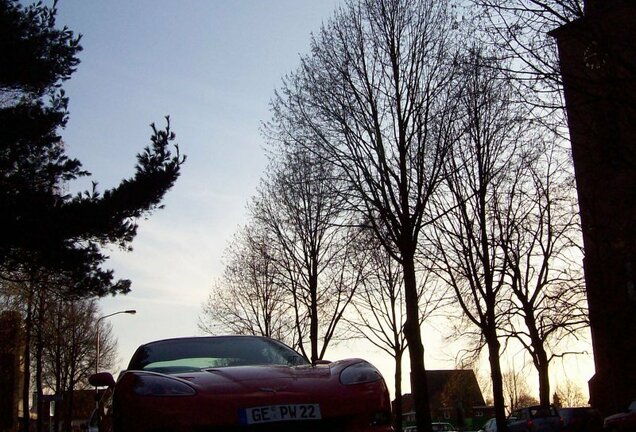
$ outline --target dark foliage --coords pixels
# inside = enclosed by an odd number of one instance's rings
[[[134,175],[114,188],[100,194],[94,182],[93,189],[73,197],[63,193],[68,182],[90,174],[82,169],[81,162],[66,155],[63,141],[59,133],[68,120],[68,100],[60,85],[70,77],[79,63],[80,38],[67,28],[57,29],[55,25],[56,5],[47,7],[40,3],[24,7],[16,0],[0,0],[0,264],[4,270],[14,271],[23,268],[47,268],[71,279],[74,294],[99,295],[124,293],[129,290],[130,280],[113,281],[113,271],[100,268],[106,258],[100,247],[111,243],[126,248],[137,234],[137,219],[158,208],[166,192],[174,185],[185,157],[180,156],[178,145],[170,145],[175,138],[168,119],[165,129],[152,128],[151,144],[138,155]]]
[[[24,8],[15,0],[0,0],[0,51],[2,55],[2,67],[0,67],[0,85],[4,89],[24,90],[35,93],[43,92],[60,81],[68,79],[75,70],[80,61],[76,56],[81,49],[79,44],[80,38],[75,36],[67,27],[60,29],[55,28],[55,2],[52,8],[44,7],[41,2]]]

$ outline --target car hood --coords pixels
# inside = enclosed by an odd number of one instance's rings
[[[329,424],[345,419],[367,427],[371,414],[391,412],[387,387],[383,380],[344,386],[340,381],[341,373],[347,367],[363,361],[358,359],[348,359],[326,364],[290,367],[266,365],[260,366],[240,366],[206,369],[169,375],[141,370],[129,370],[120,377],[113,395],[112,407],[119,420],[128,424],[121,430],[141,430],[134,427],[142,423],[147,430],[221,430],[208,427],[212,425],[236,426],[248,409],[258,409],[281,405],[307,405],[319,410],[321,417]],[[151,394],[154,388],[161,389],[161,380],[147,380],[149,392],[142,394],[136,393],[135,389],[142,376],[164,377],[166,387],[171,385],[166,381],[177,380],[196,390],[193,394],[182,393],[183,397],[173,396],[169,394]],[[177,390],[183,390],[183,386],[176,385]],[[360,427],[354,430],[367,430]],[[323,430],[333,430],[328,427]]]
[[[200,392],[210,391],[216,393],[221,391],[226,393],[239,392],[243,393],[253,391],[269,391],[274,392],[299,391],[305,388],[313,388],[330,383],[334,380],[339,379],[339,373],[349,365],[363,361],[359,359],[348,359],[327,364],[294,366],[267,365],[251,366],[240,366],[204,369],[200,371],[174,374],[169,376],[186,381]],[[140,371],[130,371],[135,374]]]

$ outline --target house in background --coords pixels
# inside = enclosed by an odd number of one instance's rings
[[[88,425],[89,420],[93,411],[96,407],[96,399],[98,396],[94,389],[74,390],[72,396],[73,400],[70,408],[70,392],[65,392],[63,399],[55,404],[55,416],[57,416],[57,424],[60,425],[61,430],[64,430],[64,426],[69,419],[72,431],[79,431],[86,430]],[[71,407],[71,413],[67,412]],[[103,393],[102,389],[99,394]],[[53,421],[55,424],[55,417]]]
[[[24,374],[24,332],[22,326],[22,319],[19,313],[10,311],[3,311],[0,315],[0,432],[14,432],[18,430],[18,423],[23,414],[22,401]]]
[[[431,408],[431,416],[434,422],[449,422],[461,430],[477,430],[490,418],[494,416],[494,407],[486,405],[485,401],[473,370],[468,369],[461,370],[431,370],[426,372]],[[415,417],[412,394],[404,394],[402,401],[402,421],[405,426],[415,424]]]
[[[68,391],[57,395],[49,394],[43,395],[43,402],[44,406],[42,412],[46,415],[42,420],[43,429],[52,432],[69,430],[65,424],[70,423],[70,430],[73,432],[80,432],[88,430],[88,424],[92,414],[96,407],[96,400],[100,398],[103,394],[104,390],[100,390],[97,394],[93,388],[80,390]],[[35,421],[37,418],[37,395],[33,393],[33,401],[31,404],[31,418]],[[35,429],[34,422],[30,428]]]

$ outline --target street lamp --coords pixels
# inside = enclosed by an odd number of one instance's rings
[[[96,375],[99,371],[100,345],[99,335],[100,331],[100,321],[115,315],[122,314],[136,314],[136,310],[123,310],[106,315],[99,318],[96,323],[96,348],[95,371]]]

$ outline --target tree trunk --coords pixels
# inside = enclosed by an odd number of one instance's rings
[[[402,377],[402,353],[397,352],[395,356],[395,390],[395,403],[393,407],[394,413],[394,426],[395,432],[402,432],[402,387],[401,383]]]
[[[58,395],[62,393],[63,385],[62,358],[61,349],[62,345],[60,336],[63,332],[61,326],[61,319],[56,319],[56,333],[55,362],[55,394]],[[54,432],[60,432],[60,412],[58,404],[56,402],[54,416]]]
[[[311,303],[310,307],[311,311],[310,324],[310,333],[311,355],[311,362],[314,363],[319,359],[318,348],[318,318],[317,295],[318,283],[317,278],[315,274],[310,276],[310,299]]]
[[[549,361],[546,353],[541,344],[540,347],[535,347],[535,365],[537,369],[539,377],[539,391],[540,403],[543,405],[549,405],[551,401],[550,392],[549,369]]]
[[[66,408],[64,426],[65,424],[65,432],[72,432],[72,415],[74,408],[74,388],[77,382],[77,367],[78,363],[76,361],[72,361],[70,365],[68,384],[67,385],[64,393],[66,394]],[[75,339],[76,332],[73,332],[73,347],[77,346]],[[74,353],[72,357],[74,359],[78,359],[75,350],[73,350]],[[95,396],[97,402],[97,393]]]
[[[45,307],[45,299],[41,293],[38,297],[38,305],[36,329],[36,350],[35,354],[36,368],[35,373],[36,373],[37,411],[36,432],[43,432],[44,428],[44,420],[48,413],[47,412],[45,417],[43,395],[43,334]]]
[[[60,420],[61,422],[60,414],[59,405],[56,401],[55,405],[54,418],[54,426],[53,430],[56,432],[60,431]],[[60,379],[59,378],[56,384],[55,393],[57,395],[61,394],[61,387],[59,383],[62,380]]]
[[[524,302],[523,307],[524,319],[529,335],[532,349],[530,352],[535,367],[538,373],[539,381],[539,400],[542,405],[549,405],[551,401],[549,375],[549,360],[544,346],[544,342],[537,327],[537,320],[533,305],[528,302]],[[523,298],[518,293],[518,298]]]
[[[33,290],[32,286],[29,286],[29,293],[26,307],[27,307],[25,323],[24,357],[24,365],[23,388],[22,398],[23,410],[23,431],[28,432],[30,428],[29,403],[30,405],[30,383],[31,341],[33,318],[33,313],[32,309],[33,303]]]
[[[404,330],[409,349],[411,369],[411,386],[416,416],[416,423],[419,432],[432,432],[430,408],[426,373],[424,361],[424,350],[421,338],[418,297],[414,263],[414,259],[412,254],[403,254],[404,285],[405,289],[406,311],[407,318],[404,326]]]
[[[500,364],[500,344],[497,338],[496,329],[491,329],[484,333],[487,339],[487,344],[489,352],[489,359],[493,389],[493,396],[495,408],[495,414],[498,432],[506,432],[507,428],[505,406],[505,401],[503,389],[503,381]]]
[[[65,392],[67,397],[66,409],[64,414],[65,416],[64,422],[64,426],[65,432],[72,432],[72,415],[74,402],[73,393],[72,387],[69,391]]]

